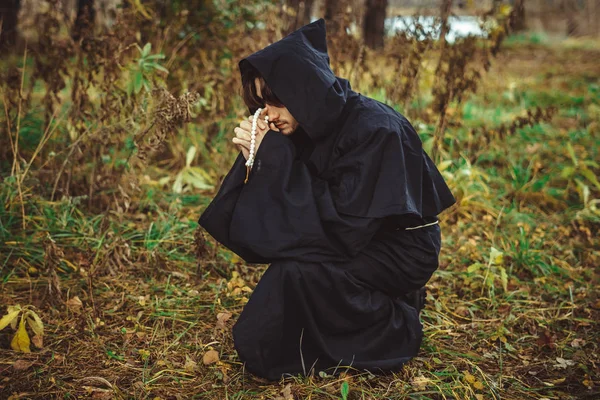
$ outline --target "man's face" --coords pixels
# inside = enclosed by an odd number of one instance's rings
[[[269,122],[274,123],[277,128],[284,135],[290,135],[298,128],[298,123],[291,114],[286,107],[279,107],[268,104],[266,104],[263,113],[269,116]],[[260,78],[256,78],[254,83],[258,97],[262,98]]]

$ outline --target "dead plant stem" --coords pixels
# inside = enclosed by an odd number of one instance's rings
[[[15,173],[16,167],[19,163],[19,147],[19,136],[21,116],[21,112],[23,93],[23,86],[25,73],[26,69],[27,49],[27,44],[26,42],[23,59],[22,73],[19,92],[19,98],[17,114],[17,122],[15,134],[15,140],[14,144],[15,148],[14,152],[15,156],[13,159],[13,164],[11,172],[13,174]]]
[[[63,118],[66,113],[57,121],[53,128],[49,131],[51,125],[58,111],[56,109],[51,117],[47,127],[43,135],[42,139],[36,148],[28,164],[27,165],[25,170],[21,176],[21,183],[23,182],[25,177],[30,169],[33,162],[41,150],[49,140]]]

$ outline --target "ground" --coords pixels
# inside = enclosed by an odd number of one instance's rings
[[[191,399],[441,399],[445,398],[574,399],[600,397],[600,300],[598,291],[600,259],[598,203],[600,146],[600,49],[595,42],[569,41],[551,45],[527,38],[512,37],[475,94],[448,112],[462,117],[448,127],[446,139],[456,157],[439,166],[460,202],[441,216],[443,242],[440,268],[428,285],[427,305],[422,314],[425,336],[421,352],[402,372],[381,377],[354,370],[338,376],[296,377],[272,384],[246,374],[232,346],[231,327],[266,266],[249,266],[195,231],[197,219],[214,192],[196,190],[180,196],[158,188],[146,188],[144,204],[134,213],[124,213],[103,238],[88,240],[103,222],[102,216],[81,213],[73,202],[46,202],[46,217],[54,221],[44,249],[21,249],[19,268],[3,265],[0,313],[9,305],[29,306],[39,314],[45,328],[42,348],[28,353],[16,352],[9,347],[15,332],[10,326],[0,332],[0,398]],[[506,126],[536,107],[555,107],[551,121],[503,130],[498,128],[503,122]],[[45,249],[47,265],[55,262],[60,290],[33,266],[23,273],[22,264]],[[413,121],[423,135],[433,128],[423,121]],[[28,224],[40,224],[40,219],[31,215]],[[43,239],[45,229],[35,233]]]

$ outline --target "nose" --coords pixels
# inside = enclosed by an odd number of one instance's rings
[[[269,121],[271,122],[276,121],[279,117],[279,113],[272,107],[267,104],[266,106],[265,104],[265,114],[269,116]]]

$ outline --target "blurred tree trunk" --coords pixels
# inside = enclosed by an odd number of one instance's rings
[[[445,39],[447,34],[449,30],[449,25],[448,21],[451,11],[453,0],[442,0],[441,9],[441,20],[440,35],[439,39],[442,50],[445,46]]]
[[[591,33],[597,36],[600,34],[600,13],[597,11],[600,9],[600,5],[597,0],[588,0],[586,7],[589,16],[590,24],[590,29],[589,27]]]
[[[17,40],[17,31],[18,15],[20,7],[20,0],[2,0],[2,4],[0,6],[0,52],[6,49],[14,48]]]
[[[325,0],[325,9],[324,18],[326,22],[326,25],[328,36],[337,34],[340,29],[341,25],[341,21],[340,20],[342,16],[343,10],[344,0]]]
[[[365,41],[365,45],[372,49],[381,49],[384,45],[384,38],[385,32],[384,28],[388,3],[388,0],[366,0],[366,5],[365,3],[366,10],[363,23],[363,37]]]
[[[309,23],[311,18],[311,11],[314,1],[315,0],[286,0],[287,6],[295,10],[295,15],[289,22],[287,30],[286,34],[288,34],[296,30]]]
[[[577,1],[573,0],[564,0],[561,5],[565,14],[567,22],[566,32],[568,36],[574,36],[578,35],[578,24],[577,20],[578,8]]]
[[[526,15],[525,11],[524,0],[515,0],[513,6],[515,13],[515,18],[510,28],[514,31],[524,31],[526,28]]]
[[[493,0],[492,3],[492,10],[495,14],[498,10],[498,9],[502,2],[502,0]]]
[[[85,32],[89,31],[94,28],[95,14],[94,0],[78,0],[77,7],[77,13],[72,32],[72,36],[75,41],[79,40]]]

